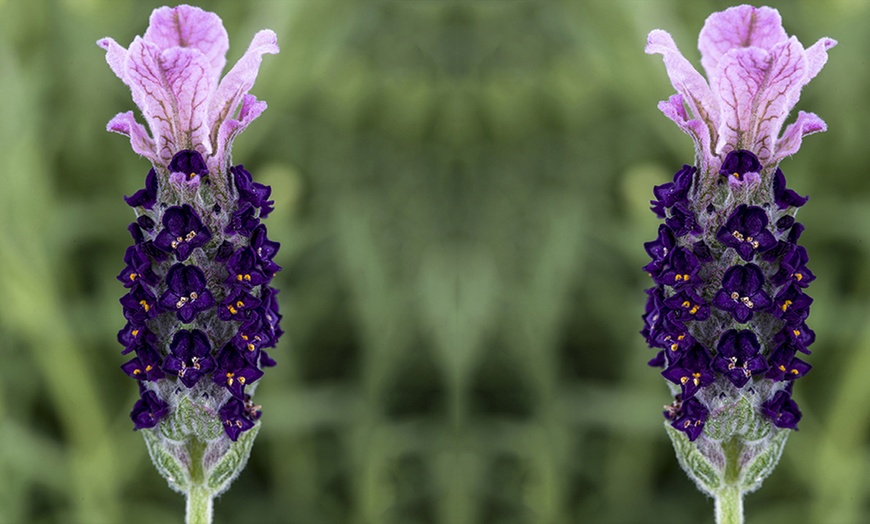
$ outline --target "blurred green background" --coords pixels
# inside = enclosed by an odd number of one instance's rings
[[[670,401],[664,380],[644,363],[653,355],[638,334],[648,280],[642,243],[654,237],[658,222],[647,207],[652,188],[693,158],[691,140],[655,109],[672,92],[660,57],[642,53],[649,29],[664,27],[697,65],[696,37],[708,13],[728,7],[727,2],[677,0],[332,2],[327,0],[242,2],[226,0],[197,2],[222,16],[231,38],[230,64],[240,57],[256,30],[269,27],[278,33],[282,53],[266,57],[253,92],[270,107],[236,142],[234,158],[275,189],[276,210],[267,222],[272,237],[282,243],[278,278],[286,335],[273,355],[279,362],[256,390],[264,422],[247,469],[216,505],[216,522],[319,524],[419,523],[423,524],[712,522],[712,505],[680,471],[662,426],[661,405]],[[125,46],[146,28],[149,13],[161,3],[99,0],[0,1],[0,523],[181,522],[185,502],[156,473],[128,417],[137,388],[117,367],[125,361],[114,335],[123,325],[117,281],[133,215],[121,198],[142,186],[149,165],[130,150],[127,139],[103,131],[114,114],[134,109],[128,90],[110,71],[95,40],[109,35]],[[798,108],[818,113],[831,131],[808,138],[799,154],[781,164],[793,187],[812,198],[800,214],[813,271],[813,370],[795,389],[805,416],[774,473],[745,503],[750,523],[857,523],[870,521],[870,200],[865,122],[870,106],[870,3],[860,0],[776,2],[787,30],[808,45],[824,35],[840,40],[822,74],[804,90]]]

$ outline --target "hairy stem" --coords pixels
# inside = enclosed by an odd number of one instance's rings
[[[187,442],[190,460],[191,487],[187,493],[186,508],[186,524],[211,524],[213,519],[213,496],[211,492],[206,486],[202,463],[203,455],[206,444],[195,437]]]
[[[738,484],[740,471],[739,462],[743,446],[736,437],[723,444],[723,449],[726,460],[726,465],[724,483],[715,495],[715,515],[717,524],[743,524],[744,520],[743,511],[743,493]]]

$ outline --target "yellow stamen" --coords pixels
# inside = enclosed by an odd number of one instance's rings
[[[246,381],[244,376],[240,376],[238,379],[239,383],[243,385],[245,384],[245,380]]]
[[[794,275],[797,281],[801,281],[803,277],[801,273],[795,273]]]
[[[136,368],[138,369],[134,369],[133,372],[134,375],[138,375],[142,373],[140,369]]]
[[[700,307],[700,306],[696,304],[692,308],[689,312],[689,313],[693,315],[696,314]]]
[[[251,281],[251,277],[250,274],[246,274],[245,273],[244,278],[246,281]]]
[[[142,306],[145,311],[146,312],[148,312],[150,310],[150,306],[147,302],[147,301],[143,299],[144,300],[140,300],[139,304]]]
[[[237,308],[241,308],[245,306],[245,304],[241,300],[236,302],[236,306]]]
[[[791,373],[795,375],[799,375],[799,371],[797,369],[793,369],[792,368]]]
[[[231,305],[227,306],[227,308],[232,315],[233,315],[237,314],[237,310]]]
[[[247,346],[247,349],[250,351],[254,351],[255,349],[255,345],[251,343],[250,342]]]
[[[686,384],[687,381],[688,383],[689,377],[684,376],[683,378],[682,376],[680,380],[681,384]]]
[[[135,329],[131,331],[132,336],[134,337],[138,336],[139,330],[137,329]]]
[[[685,301],[680,305],[684,308],[689,308],[691,305],[692,304],[688,301]]]
[[[239,274],[237,274],[237,280],[241,282],[243,279],[244,278],[243,275]]]
[[[789,306],[793,303],[791,300],[785,300],[781,308],[782,311],[785,312]]]
[[[149,372],[154,368],[151,365],[147,365],[145,369],[145,372]]]
[[[231,386],[232,385],[234,381],[233,376],[234,378],[234,374],[230,372],[229,372],[225,374],[228,380],[227,379],[227,384]]]
[[[795,329],[793,332],[794,336],[797,337],[801,335],[801,332],[799,330]]]
[[[131,281],[135,281],[135,280],[138,276],[138,274],[136,273],[131,273],[129,277]]]
[[[780,365],[779,368],[780,371],[785,372],[786,370],[785,366],[784,365]]]

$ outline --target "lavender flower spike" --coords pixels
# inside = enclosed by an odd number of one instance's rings
[[[795,357],[797,351],[808,353],[815,336],[806,324],[812,300],[805,291],[815,277],[806,265],[809,260],[806,249],[797,243],[804,226],[794,220],[798,209],[808,200],[787,187],[779,162],[799,149],[803,136],[826,129],[825,123],[815,114],[802,112],[783,130],[786,118],[797,103],[801,89],[820,72],[835,41],[825,37],[807,49],[794,37],[787,36],[776,9],[743,5],[710,15],[698,38],[706,79],[681,55],[669,33],[657,29],[648,34],[647,54],[661,54],[676,93],[658,107],[695,142],[695,162],[678,169],[673,180],[653,189],[652,211],[662,220],[657,239],[644,245],[652,261],[644,267],[656,284],[648,290],[642,334],[657,354],[648,365],[660,368],[675,400],[665,408],[666,427],[683,468],[702,490],[715,498],[717,523],[743,522],[742,496],[758,488],[776,466],[791,428],[796,430],[802,415],[792,393],[795,381],[810,371],[811,365]]]
[[[147,31],[125,49],[109,37],[98,41],[113,72],[127,85],[149,128],[138,123],[132,112],[120,113],[108,123],[108,130],[129,136],[133,150],[152,162],[143,189],[124,199],[138,217],[129,228],[134,241],[124,258],[126,266],[117,277],[129,292],[120,300],[127,323],[117,337],[125,347],[121,354],[136,352],[120,369],[138,382],[140,396],[131,413],[132,426],[143,433],[153,462],[172,488],[187,495],[187,522],[211,522],[213,498],[223,492],[244,468],[260,424],[260,408],[251,401],[265,367],[276,365],[264,349],[275,347],[281,332],[276,293],[269,283],[280,268],[273,260],[280,244],[269,240],[262,220],[272,211],[271,188],[258,183],[241,165],[231,167],[230,150],[233,140],[267,107],[250,94],[263,55],[278,53],[275,34],[267,29],[257,33],[243,58],[221,79],[229,37],[217,15],[184,5],[154,10]]]

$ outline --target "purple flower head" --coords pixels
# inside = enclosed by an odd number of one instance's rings
[[[761,270],[757,265],[752,263],[745,265],[737,265],[730,268],[725,272],[722,282],[722,288],[718,291],[713,300],[713,305],[732,314],[735,320],[741,323],[745,323],[752,320],[754,313],[768,309],[772,303],[770,296],[763,290],[764,276]]]
[[[680,237],[689,234],[698,235],[703,231],[695,218],[694,212],[690,210],[686,203],[678,202],[671,210],[671,216],[665,220],[666,225],[674,232],[675,236]]]
[[[166,166],[177,151],[184,149],[195,149],[204,155],[211,172],[221,172],[233,139],[264,111],[266,105],[247,93],[254,83],[263,55],[278,53],[276,35],[268,29],[257,33],[243,57],[221,80],[221,74],[226,62],[225,56],[229,46],[227,34],[218,16],[195,7],[184,5],[173,8],[163,7],[152,12],[149,26],[143,37],[136,37],[127,50],[110,38],[103,38],[96,43],[107,51],[106,59],[113,72],[128,86],[151,131],[150,135],[143,125],[137,122],[132,112],[120,113],[108,123],[107,130],[129,136],[134,151],[147,158],[156,166]]]
[[[267,200],[271,194],[271,187],[253,181],[252,175],[241,164],[236,166],[231,167],[230,171],[233,175],[240,203],[249,202],[255,207],[260,209],[260,217],[265,219],[272,210],[273,201]]]
[[[226,297],[218,308],[218,315],[220,319],[225,321],[232,320],[246,320],[250,319],[252,311],[260,305],[261,301],[257,298],[247,292],[242,291]]]
[[[732,212],[725,225],[718,230],[716,237],[724,246],[734,248],[745,261],[751,261],[756,253],[762,253],[774,247],[777,242],[773,235],[767,228],[769,220],[766,211],[760,207],[741,204]]]
[[[153,241],[156,247],[168,253],[175,253],[176,259],[180,262],[184,262],[195,248],[203,246],[211,240],[212,234],[208,228],[204,226],[199,217],[190,205],[185,205],[169,207],[163,214],[162,223],[164,227]]]
[[[232,214],[230,224],[226,227],[226,231],[229,235],[234,233],[249,237],[260,222],[258,217],[256,208],[249,202],[245,202],[240,205],[239,209]]]
[[[169,269],[166,279],[168,288],[161,297],[159,303],[162,308],[167,311],[175,311],[179,320],[186,323],[190,323],[198,313],[212,308],[216,303],[211,293],[207,288],[206,278],[202,270],[196,266],[177,263]]]
[[[805,288],[815,279],[815,275],[805,266],[808,261],[808,257],[805,247],[794,244],[788,243],[783,247],[785,252],[780,261],[780,269],[771,279],[772,283],[778,286],[788,283],[792,283],[798,287]]]
[[[777,168],[774,175],[773,184],[774,199],[779,209],[785,209],[789,207],[801,207],[808,201],[809,197],[803,197],[794,191],[786,188],[786,182],[784,174],[780,168]]]
[[[226,283],[234,288],[242,290],[249,290],[254,286],[260,285],[268,282],[269,280],[266,276],[257,266],[257,258],[253,249],[249,246],[237,250],[229,259],[227,263],[228,275]]]
[[[673,383],[681,386],[683,399],[691,398],[701,388],[712,384],[715,380],[715,375],[710,369],[711,360],[708,352],[701,344],[696,343],[690,350],[686,352],[680,360],[671,365],[660,374]]]
[[[169,405],[158,397],[153,391],[146,391],[141,394],[141,398],[136,402],[130,415],[131,419],[134,423],[135,429],[140,429],[151,428],[155,426],[159,423],[160,419],[167,415],[169,411]]]
[[[786,337],[778,337],[779,343],[771,354],[768,359],[769,367],[766,377],[773,380],[778,381],[794,380],[807,374],[810,370],[812,366],[796,357],[797,347],[793,340]]]
[[[676,288],[689,285],[696,286],[701,282],[697,275],[700,265],[696,256],[690,251],[682,247],[677,246],[672,250],[669,259],[669,263],[657,278],[653,278],[655,282]]]
[[[787,326],[782,329],[774,338],[774,343],[778,343],[782,339],[787,339],[793,343],[798,350],[806,354],[812,354],[808,348],[815,340],[815,334],[813,330],[809,328],[805,322],[802,322],[797,325]]]
[[[657,239],[653,241],[644,243],[644,247],[648,255],[651,257],[652,261],[643,268],[647,273],[654,276],[658,274],[669,259],[669,256],[674,247],[676,242],[673,231],[667,226],[663,224],[659,226]]]
[[[668,406],[669,410],[666,412],[666,416],[673,419],[671,426],[676,429],[685,433],[690,441],[694,441],[702,432],[705,423],[709,413],[706,407],[695,398],[691,398],[684,402],[678,401],[674,407]]]
[[[164,378],[164,374],[161,369],[163,359],[160,355],[151,345],[143,344],[136,350],[137,356],[132,359],[121,366],[121,369],[129,376],[138,380],[149,381],[154,381]]]
[[[710,309],[706,302],[691,289],[683,288],[672,296],[664,300],[664,305],[671,309],[670,315],[674,321],[684,321],[688,320],[705,321],[710,315]]]
[[[170,181],[178,185],[186,184],[192,186],[198,186],[201,180],[209,174],[208,166],[199,151],[186,149],[178,152],[174,155],[168,167],[170,174]]]
[[[152,167],[146,177],[145,188],[138,191],[130,197],[124,197],[125,202],[132,207],[142,207],[150,211],[156,202],[158,187],[158,182],[156,172]]]
[[[745,150],[734,150],[727,154],[719,170],[719,174],[741,180],[748,173],[760,173],[762,168],[758,159],[752,152]]]
[[[226,387],[231,394],[240,400],[244,400],[245,396],[244,392],[245,386],[254,382],[262,377],[263,373],[255,364],[253,365],[231,345],[226,345],[220,352],[217,357],[217,369],[213,376],[214,382],[222,386]]]
[[[140,325],[153,318],[159,313],[156,298],[153,293],[140,283],[136,283],[127,294],[119,300],[123,308],[125,318],[133,323]]]
[[[790,390],[781,390],[769,401],[764,403],[761,408],[763,414],[770,418],[775,426],[782,428],[797,430],[797,425],[801,418],[802,414],[796,402],[792,399]]]
[[[252,428],[255,424],[246,405],[243,401],[233,397],[229,399],[219,412],[220,417],[223,422],[225,432],[232,441],[236,441],[241,433]]]
[[[742,388],[750,379],[753,374],[759,374],[767,370],[768,366],[767,361],[760,354],[760,345],[754,332],[749,330],[739,331],[731,329],[722,335],[717,346],[717,354],[713,361],[712,367],[716,371],[723,374],[735,387]]]
[[[783,320],[790,326],[797,325],[805,321],[809,314],[809,308],[814,299],[804,294],[798,286],[791,284],[783,289],[774,299],[774,307],[773,311],[774,315]]]
[[[274,345],[274,337],[269,328],[268,324],[264,324],[264,319],[259,315],[255,315],[247,322],[241,325],[239,329],[231,340],[232,344],[241,355],[252,365],[257,365],[260,355],[260,348],[271,347]]]
[[[124,328],[118,332],[117,339],[125,348],[121,354],[126,354],[140,347],[145,344],[149,344],[153,346],[157,344],[157,336],[147,328],[144,324],[140,324],[130,321],[128,321]]]
[[[802,87],[817,75],[827,61],[827,50],[836,45],[836,41],[824,37],[806,50],[795,37],[789,37],[783,29],[779,14],[775,9],[743,5],[710,15],[700,33],[698,45],[701,52],[701,63],[707,75],[706,80],[680,52],[669,33],[658,29],[649,34],[646,52],[661,54],[672,84],[677,91],[670,99],[659,104],[660,110],[694,140],[702,174],[719,172],[721,156],[733,150],[743,149],[754,152],[762,166],[773,166],[799,149],[803,136],[826,130],[825,124],[816,114],[800,112],[795,121],[781,133],[786,117],[797,102]]]
[[[697,170],[694,166],[684,165],[680,170],[675,173],[673,182],[670,182],[654,187],[653,192],[657,200],[650,201],[651,207],[659,218],[665,218],[665,209],[673,207],[676,203],[685,201],[692,183],[693,177]]]
[[[157,285],[159,279],[150,266],[152,263],[146,252],[143,244],[128,246],[124,258],[126,266],[116,278],[126,287],[130,288],[140,282],[152,287]]]
[[[215,367],[214,359],[211,355],[211,345],[206,334],[200,330],[179,330],[175,334],[170,344],[170,352],[163,363],[163,370],[173,375],[177,375],[183,384],[188,388],[192,388],[203,376],[211,373]]]

